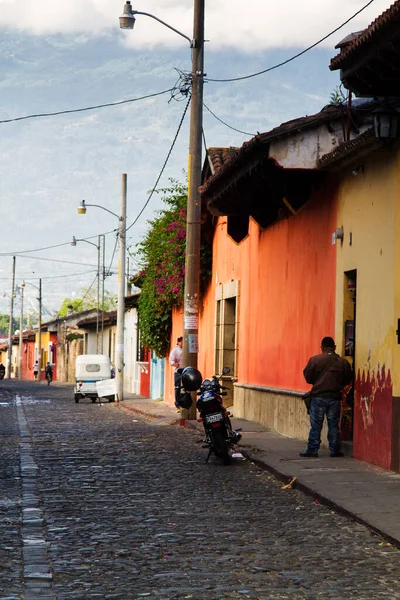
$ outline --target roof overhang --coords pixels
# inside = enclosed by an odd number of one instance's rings
[[[318,165],[320,169],[332,171],[338,171],[348,167],[355,167],[359,165],[362,160],[375,151],[385,146],[384,142],[379,140],[375,137],[373,127],[353,140],[340,144],[336,149],[331,152],[324,155],[319,161]]]
[[[330,69],[335,70],[340,69],[340,76],[344,86],[360,97],[386,96],[400,96],[400,0],[399,0],[381,15],[353,40],[342,47],[340,54],[331,60]]]

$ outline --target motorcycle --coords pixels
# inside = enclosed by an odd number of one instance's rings
[[[226,388],[220,382],[220,378],[231,371],[227,366],[223,369],[221,377],[213,376],[212,379],[206,379],[200,383],[201,379],[201,373],[195,369],[189,367],[182,372],[182,384],[186,392],[191,391],[200,390],[197,392],[198,398],[196,407],[200,414],[198,421],[203,423],[205,434],[205,446],[209,451],[206,461],[206,464],[212,454],[221,459],[226,466],[231,463],[231,451],[242,437],[240,433],[241,429],[233,430],[231,422],[229,417],[230,413],[224,408],[223,403],[222,396],[227,395]]]

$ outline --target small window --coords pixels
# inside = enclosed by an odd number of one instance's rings
[[[100,365],[98,364],[87,364],[86,367],[86,371],[89,372],[99,372],[100,370]]]

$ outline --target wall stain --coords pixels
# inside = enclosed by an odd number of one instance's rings
[[[376,369],[358,370],[354,390],[354,456],[359,459],[390,469],[391,457],[392,409],[393,386],[390,369],[386,369],[385,365],[378,365]]]

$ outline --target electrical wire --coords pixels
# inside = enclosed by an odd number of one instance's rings
[[[52,262],[68,264],[77,265],[81,265],[89,267],[97,268],[97,265],[95,265],[87,263],[81,263],[70,261],[63,260],[59,259],[54,259],[42,257],[32,256],[27,257],[24,255],[20,255],[16,253],[14,256],[18,256],[21,258],[27,258],[36,260],[40,260]]]
[[[96,105],[82,108],[65,110],[53,112],[45,113],[32,114],[20,117],[12,118],[10,119],[0,120],[0,124],[2,124],[24,120],[38,118],[55,116],[82,112],[94,110],[101,108],[112,107],[135,102],[163,95],[169,93],[173,92],[174,88],[171,88],[166,90],[143,96],[135,98]]]
[[[239,77],[232,78],[220,79],[205,78],[205,81],[212,82],[231,82],[240,81],[255,77],[269,72],[277,69],[289,63],[298,58],[317,46],[330,37],[345,26],[374,2],[374,0],[369,0],[369,2],[360,9],[344,22],[339,26],[329,33],[307,48],[288,59],[278,64],[255,73]]]
[[[82,272],[66,274],[50,276],[44,276],[39,278],[42,279],[47,279],[45,280],[53,279],[66,278],[74,276],[81,276],[93,273],[93,269],[90,269],[92,270]],[[32,278],[24,278],[23,281],[29,281],[34,278]],[[38,277],[35,278],[36,280]]]
[[[66,242],[64,243],[58,244],[50,246],[29,250],[25,250],[14,252],[0,253],[0,256],[13,256],[13,255],[26,253],[46,250],[60,247],[68,245],[72,242]]]
[[[220,118],[204,103],[203,104],[203,105],[212,116],[221,123],[230,129],[231,129],[241,134],[244,134],[253,137],[257,134],[251,133],[249,133],[238,129],[228,124]]]
[[[82,305],[86,297],[87,297],[91,290],[93,286],[97,279],[98,274],[97,273],[94,279],[87,290],[83,297],[80,300],[79,298],[79,303]]]
[[[137,216],[130,226],[126,228],[126,231],[129,231],[137,222],[147,206],[156,190],[158,184],[161,178],[166,167],[174,147],[176,142],[185,118],[188,109],[190,104],[191,99],[191,95],[190,95],[186,104],[179,124],[177,130],[166,158],[160,172],[147,200]]]
[[[111,272],[111,269],[114,258],[116,251],[119,239],[119,233],[117,233],[114,247],[109,267],[106,275],[108,276]]]

